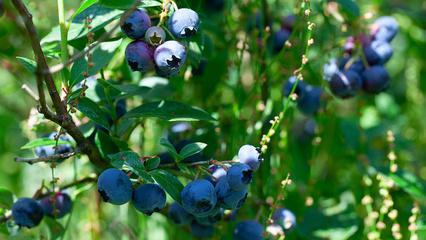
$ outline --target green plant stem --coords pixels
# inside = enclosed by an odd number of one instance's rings
[[[68,27],[65,18],[64,0],[57,0],[58,10],[58,14],[60,30],[61,39],[60,43],[61,51],[61,60],[64,65],[68,60],[69,56],[68,54],[67,41]],[[65,88],[68,88],[68,83],[66,75],[65,68],[62,71],[62,83]]]

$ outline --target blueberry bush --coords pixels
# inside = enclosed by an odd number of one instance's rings
[[[426,51],[426,12],[424,2],[419,0],[396,1],[334,0],[255,0],[251,1],[199,0],[72,0],[65,1],[0,0],[0,239],[224,239],[247,240],[270,239],[402,239],[413,240],[426,239],[426,120],[426,67],[424,55]]]

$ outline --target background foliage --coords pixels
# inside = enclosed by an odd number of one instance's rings
[[[237,220],[258,218],[265,225],[272,209],[267,203],[272,201],[293,211],[297,217],[298,227],[287,236],[291,239],[365,239],[364,219],[369,213],[360,201],[367,193],[379,202],[381,198],[376,185],[368,187],[362,182],[366,175],[374,179],[376,170],[396,180],[397,187],[391,191],[404,239],[409,239],[408,222],[414,202],[418,202],[425,213],[426,147],[426,59],[426,4],[420,0],[339,1],[337,13],[328,1],[312,1],[310,19],[315,25],[312,34],[314,41],[307,54],[309,60],[302,72],[306,82],[327,88],[322,76],[322,67],[329,59],[340,55],[342,46],[346,38],[379,16],[392,15],[398,20],[401,30],[393,44],[394,56],[387,66],[392,78],[390,90],[375,96],[360,94],[350,100],[339,100],[330,95],[323,109],[316,117],[318,128],[314,139],[303,141],[297,138],[300,128],[297,124],[302,117],[292,103],[269,145],[264,164],[251,185],[249,197],[236,216]],[[138,106],[142,101],[171,100],[202,108],[219,121],[191,122],[191,131],[172,137],[207,143],[205,155],[220,160],[231,160],[243,144],[258,145],[263,131],[269,128],[269,121],[283,109],[282,84],[301,65],[301,56],[304,52],[307,23],[299,20],[290,39],[292,46],[276,56],[270,55],[265,44],[260,44],[256,32],[248,32],[247,28],[266,2],[274,31],[284,15],[297,14],[304,20],[300,1],[227,1],[222,12],[206,9],[204,0],[182,1],[177,4],[190,7],[198,12],[202,21],[201,32],[191,47],[190,58],[187,68],[178,76],[168,80],[152,78],[131,72],[124,61],[124,49],[129,40],[117,37],[93,53],[94,66],[90,75],[101,71],[107,80],[122,84],[142,82],[146,87],[157,82],[156,90],[148,93],[129,93],[128,110]],[[28,141],[55,130],[56,126],[35,114],[36,102],[20,88],[24,83],[35,89],[35,76],[31,72],[31,63],[16,58],[34,59],[27,36],[18,21],[18,16],[9,1],[4,1],[6,13],[0,21],[0,186],[13,192],[16,197],[31,196],[43,180],[50,181],[51,170],[47,164],[30,165],[14,163],[15,156],[33,156],[33,151],[20,149]],[[188,230],[174,225],[161,214],[145,217],[126,205],[119,207],[101,204],[94,185],[84,185],[70,191],[75,200],[74,209],[69,219],[61,220],[62,227],[45,221],[38,229],[21,231],[14,239],[53,238],[65,228],[64,239],[163,239],[190,238]],[[172,122],[159,118],[143,118],[132,133],[115,131],[116,141],[127,140],[129,147],[144,157],[161,153],[160,138],[169,135]],[[59,32],[56,1],[25,1],[33,16],[51,65],[60,62]],[[92,174],[92,168],[85,156],[59,164],[55,172],[61,184]],[[69,46],[75,53],[85,47],[87,33],[81,25],[85,17],[80,14],[74,18],[69,35]],[[122,14],[121,9],[98,13],[92,25],[96,26],[95,35],[104,32]],[[394,176],[387,171],[389,165],[387,133],[390,129],[395,135],[395,147],[399,171]],[[87,63],[82,60],[76,62],[70,69],[71,85],[83,80],[82,69],[87,69]],[[235,221],[226,221],[217,226],[215,239],[230,239]],[[66,17],[72,17],[80,5],[80,0],[65,1]],[[417,222],[419,239],[426,239],[426,219],[422,214]],[[95,101],[104,100],[94,91],[95,86],[89,82],[88,97]],[[206,62],[204,72],[200,75],[194,73],[200,59]],[[268,94],[262,96],[262,82],[265,77],[269,81]],[[289,173],[293,182],[283,189],[281,183]],[[372,18],[362,18],[350,24],[358,15],[367,16],[372,13]],[[391,238],[390,226],[384,233],[383,239]],[[1,225],[0,238],[6,237],[7,230]],[[102,117],[95,116],[98,124],[102,125]],[[109,83],[97,82],[99,89]],[[88,118],[81,118],[81,123],[88,123]],[[159,2],[145,1],[153,6]]]

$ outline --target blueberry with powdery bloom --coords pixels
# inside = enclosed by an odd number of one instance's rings
[[[165,32],[162,28],[157,26],[153,26],[148,29],[145,34],[145,41],[151,45],[156,46],[160,45],[161,44],[165,41],[166,37],[166,33]]]
[[[389,82],[390,78],[388,73],[386,69],[382,66],[373,66],[364,71],[364,72],[362,76],[363,78],[363,90],[368,93],[376,94],[381,92],[387,89],[389,85]]]
[[[177,41],[171,40],[172,41],[167,41],[157,47],[154,53],[154,59],[157,69],[158,74],[162,76],[172,76],[177,74],[184,64],[186,57],[186,50],[184,46]]]
[[[145,42],[139,41],[134,41],[131,43],[126,47],[125,54],[126,59],[132,71],[148,72],[149,71],[154,69],[155,67],[153,59],[153,51],[151,47],[147,44]]]
[[[219,180],[224,177],[226,177],[227,173],[226,169],[224,167],[216,165],[211,165],[210,167],[209,165],[208,171],[210,172],[213,179],[213,180],[217,182]]]
[[[260,240],[264,239],[263,236],[263,226],[258,222],[254,220],[250,220],[246,221],[243,221],[237,224],[237,225],[234,230],[233,235],[233,239],[236,240]]]
[[[185,210],[194,216],[199,217],[208,216],[215,207],[217,202],[217,198],[216,193],[214,187],[211,182],[203,179],[197,179],[187,184],[181,192],[182,205]]]
[[[337,64],[337,60],[335,59],[331,59],[330,61],[323,66],[323,76],[326,81],[330,81],[332,77],[335,73],[339,71],[339,68]]]
[[[195,35],[198,30],[200,22],[199,17],[197,13],[191,9],[186,8],[183,8],[176,10],[169,19],[168,24],[168,28],[174,37],[179,38],[187,38],[192,36]]]
[[[249,165],[252,170],[255,171],[259,168],[261,161],[262,160],[260,156],[260,149],[257,148],[251,145],[244,145],[239,149],[238,154],[239,162],[242,163]]]
[[[134,190],[132,198],[132,202],[136,209],[143,213],[147,215],[151,215],[152,213],[157,212],[164,208],[166,203],[166,196],[165,192],[159,185],[155,184],[143,184]]]
[[[98,190],[104,202],[108,202],[115,205],[121,205],[127,203],[132,197],[133,188],[132,190],[132,184],[129,177],[125,173],[120,170],[112,168],[110,168],[103,171],[100,175],[97,182]]]
[[[280,209],[277,209],[273,212],[272,217],[273,223],[278,225],[282,227],[284,231],[290,230],[291,229],[295,227],[296,223],[296,218],[294,214],[290,211],[288,209],[282,208],[278,208]]]
[[[389,61],[393,54],[393,50],[391,45],[389,43],[381,41],[373,41],[372,43],[363,47],[363,51],[366,59],[369,64],[371,65],[384,64]]]
[[[218,181],[218,182],[215,187],[217,197],[221,207],[232,210],[240,208],[245,201],[245,200],[247,196],[248,192],[247,186],[241,190],[239,191],[235,191],[231,189],[227,180],[227,179],[223,178]]]
[[[183,225],[188,224],[192,221],[193,217],[193,216],[186,211],[181,205],[175,202],[169,206],[168,213],[169,218],[176,224],[179,225]]]
[[[43,209],[45,215],[55,218],[61,218],[70,212],[72,208],[72,201],[69,195],[65,193],[59,192],[51,196],[46,197],[40,200],[40,204]]]
[[[340,71],[334,74],[330,82],[329,83],[330,89],[333,94],[339,97],[344,99],[349,98],[354,96],[361,87],[362,83],[361,77],[356,72],[349,70],[345,70],[347,71],[340,72]]]
[[[251,183],[252,179],[253,171],[248,164],[237,163],[228,169],[227,176],[227,180],[231,189],[234,191],[241,191],[245,189],[249,183]]]
[[[13,204],[12,209],[12,217],[14,221],[18,226],[30,228],[34,227],[40,224],[44,214],[43,215],[43,210],[39,203],[35,200],[30,198],[20,198]]]
[[[44,146],[36,147],[34,150],[36,156],[39,157],[48,157],[57,154],[61,154],[70,153],[74,150],[71,144],[71,140],[69,136],[61,134],[59,137],[59,141],[68,142],[70,143],[68,144],[58,144],[56,148],[54,145],[48,146]],[[58,132],[53,132],[48,135],[47,138],[51,140],[56,140]]]
[[[146,32],[149,27],[151,27],[151,21],[149,16],[145,10],[141,9],[137,9],[131,13],[128,17],[124,19],[125,15],[122,16],[121,23],[121,29],[125,35],[126,35],[130,38],[135,39],[140,39],[144,37]]]
[[[316,87],[309,85],[307,85],[305,89],[305,93],[299,98],[297,100],[297,105],[299,110],[304,114],[310,116],[315,114],[320,110],[321,104],[321,99],[323,91],[320,87]]]
[[[378,18],[373,24],[373,28],[371,33],[375,40],[390,42],[391,42],[398,32],[399,28],[399,25],[395,18],[394,18],[390,16],[385,16]]]

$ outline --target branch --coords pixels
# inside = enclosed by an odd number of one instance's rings
[[[104,33],[97,41],[91,45],[87,47],[87,49],[76,54],[70,58],[64,63],[58,64],[53,66],[49,69],[50,68],[44,69],[46,70],[46,74],[51,74],[56,73],[60,71],[74,62],[80,58],[85,56],[86,55],[95,48],[101,43],[108,39],[121,25],[123,19],[126,19],[137,7],[140,3],[140,0],[137,0],[129,9],[124,12],[122,17],[119,22],[115,25],[109,31]]]
[[[103,161],[100,153],[96,146],[85,137],[73,121],[67,110],[67,106],[65,102],[62,102],[61,98],[56,88],[52,74],[45,70],[49,69],[47,62],[41,47],[37,31],[32,20],[32,16],[22,1],[23,0],[12,0],[12,2],[23,19],[36,59],[37,65],[36,77],[37,81],[37,87],[39,92],[40,108],[40,112],[43,113],[46,118],[56,123],[65,129],[70,136],[76,141],[79,148],[84,153],[88,155],[91,162],[99,168],[105,168],[109,166],[108,162]],[[53,114],[47,107],[43,89],[43,79],[44,79],[55,109],[57,114],[58,115]]]
[[[72,152],[70,153],[58,154],[46,157],[32,158],[26,158],[16,157],[15,160],[16,162],[20,162],[32,164],[42,162],[50,163],[56,160],[64,160],[74,156],[78,153],[76,152]]]
[[[212,159],[213,160],[201,161],[189,163],[182,163],[182,162],[179,164],[183,164],[187,166],[191,166],[206,165],[222,165],[228,163],[235,163],[235,161],[231,160],[224,161],[220,161]],[[177,164],[179,163],[173,162],[175,163],[161,164],[160,163],[160,167],[169,168],[177,167],[178,166]]]

